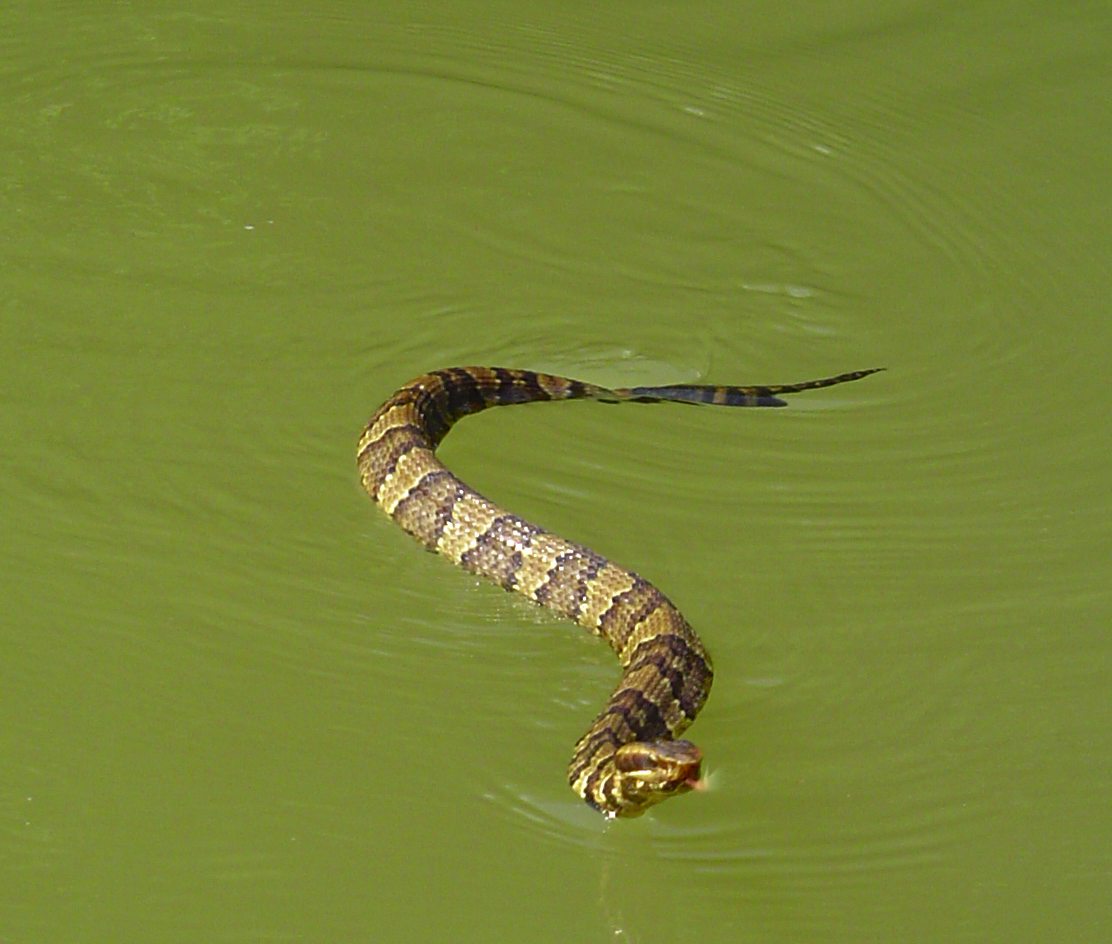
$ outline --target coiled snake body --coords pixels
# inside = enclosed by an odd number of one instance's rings
[[[505,368],[459,367],[426,373],[404,385],[375,412],[358,442],[358,468],[365,491],[401,526],[429,549],[580,624],[609,643],[623,667],[620,682],[603,710],[577,744],[567,772],[571,788],[589,804],[609,817],[639,815],[653,804],[699,785],[702,754],[692,742],[678,739],[707,700],[713,676],[710,657],[696,633],[672,603],[647,580],[580,545],[553,534],[495,505],[458,479],[433,454],[457,419],[492,406],[548,400],[671,401],[738,406],[786,406],[778,396],[855,380],[875,372],[875,368],[797,384],[770,386],[673,385],[612,390],[557,376]]]

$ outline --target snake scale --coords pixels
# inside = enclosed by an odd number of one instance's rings
[[[547,531],[497,506],[461,481],[434,456],[437,447],[457,419],[493,406],[552,400],[575,400],[706,403],[731,406],[785,406],[778,396],[857,380],[880,369],[863,370],[801,383],[767,386],[676,385],[611,389],[558,376],[508,368],[458,367],[429,372],[403,385],[373,414],[358,443],[358,469],[364,489],[398,524],[429,549],[577,623],[604,639],[619,657],[622,677],[605,707],[577,743],[567,773],[573,792],[608,817],[635,817],[662,800],[700,786],[702,753],[691,741],[678,739],[706,702],[714,675],[709,654],[691,626],[664,594],[644,578],[586,548]]]

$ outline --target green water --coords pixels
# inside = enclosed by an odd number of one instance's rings
[[[1108,391],[1112,7],[1096,3],[543,4],[139,3],[8,3],[0,19],[0,942],[167,941],[1106,942],[1112,927],[1112,615]],[[459,362],[549,369],[600,382],[782,382],[882,364],[888,372],[766,412],[560,403],[494,411],[465,422],[441,450],[457,473],[492,498],[647,575],[682,608],[716,657],[715,691],[691,733],[707,754],[713,790],[669,802],[642,820],[605,825],[566,789],[566,758],[617,678],[613,656],[596,640],[422,552],[359,491],[353,447],[369,412],[411,375]]]

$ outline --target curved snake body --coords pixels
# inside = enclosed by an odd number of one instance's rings
[[[646,579],[588,549],[549,532],[502,509],[463,483],[435,457],[435,449],[458,418],[493,406],[548,400],[585,399],[646,402],[671,401],[738,406],[783,406],[779,395],[856,380],[876,371],[866,370],[790,385],[744,387],[688,385],[610,389],[557,376],[507,368],[459,367],[426,373],[404,385],[375,412],[358,442],[358,468],[365,491],[399,524],[427,548],[583,626],[606,641],[619,658],[623,675],[607,704],[577,744],[567,772],[570,785],[588,804],[610,817],[639,815],[653,804],[699,785],[702,754],[693,743],[676,738],[690,725],[708,697],[713,675],[710,657],[696,633],[672,603]]]

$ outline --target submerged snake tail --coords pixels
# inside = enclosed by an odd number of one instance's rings
[[[686,403],[752,407],[761,406],[786,406],[787,402],[780,399],[780,395],[827,387],[857,380],[883,370],[883,367],[845,373],[830,377],[790,384],[736,386],[679,384],[660,386],[646,386],[618,389],[610,392],[613,396],[608,401],[659,402],[666,401]]]
[[[700,779],[702,753],[692,742],[678,739],[707,700],[713,677],[710,658],[698,636],[672,603],[651,583],[629,570],[498,507],[457,478],[435,457],[435,449],[458,418],[493,406],[549,400],[578,399],[687,402],[745,406],[781,405],[777,395],[855,380],[875,371],[862,371],[800,384],[763,387],[726,387],[678,385],[613,390],[558,376],[505,368],[459,367],[427,373],[402,386],[375,412],[359,440],[358,463],[361,481],[368,494],[401,526],[423,544],[457,564],[574,621],[605,640],[618,656],[623,675],[607,704],[577,744],[568,769],[568,780],[577,795],[608,816],[638,816],[653,804],[693,788]]]

